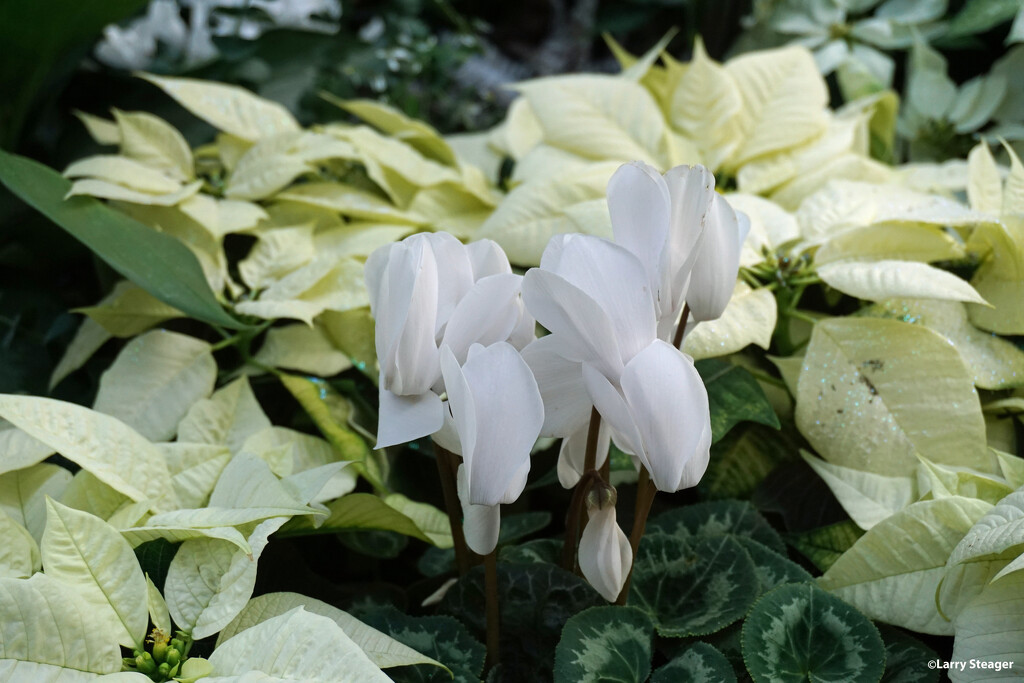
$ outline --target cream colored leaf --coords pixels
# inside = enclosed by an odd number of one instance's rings
[[[168,524],[159,526],[147,525],[120,529],[122,536],[134,547],[150,541],[160,539],[173,543],[181,543],[186,541],[212,539],[226,542],[232,544],[245,553],[251,553],[251,549],[244,535],[237,529],[231,526],[190,527],[181,525],[177,526]],[[248,515],[240,525],[248,524],[260,520],[259,515]],[[215,510],[206,520],[210,519],[217,514]]]
[[[268,319],[283,318],[299,319],[310,325],[315,317],[326,310],[342,311],[363,306],[369,303],[363,273],[363,264],[353,259],[344,259],[338,262],[324,258],[317,259],[291,273],[264,290],[258,300],[241,302],[235,305],[235,311]]]
[[[543,140],[544,133],[540,123],[532,109],[528,100],[525,96],[520,96],[513,101],[508,110],[505,120],[491,131],[490,140],[492,145],[512,158],[518,160],[524,157],[529,151]]]
[[[36,542],[40,542],[46,521],[46,497],[60,497],[72,479],[71,472],[61,467],[48,463],[42,463],[4,474],[0,478],[0,510],[11,518],[19,525],[27,529]]]
[[[94,404],[94,410],[117,418],[151,441],[169,441],[176,433],[178,424],[194,403],[209,396],[215,386],[217,369],[209,344],[189,336],[164,330],[154,330],[135,338],[124,347],[113,364],[100,378],[99,388]]]
[[[547,179],[559,179],[586,173],[594,166],[594,161],[590,159],[545,143],[540,143],[534,147],[515,163],[511,177],[512,187],[529,182],[537,182]]]
[[[271,618],[239,633],[221,644],[209,658],[215,672],[226,675],[208,679],[213,683],[242,682],[240,676],[246,672],[257,671],[267,674],[266,680],[281,683],[387,683],[389,679],[345,633],[331,618],[307,612],[300,606],[282,615]]]
[[[973,148],[968,155],[969,182],[966,189],[970,206],[976,210],[998,216],[1002,210],[1003,198],[1001,175],[987,143],[983,141]]]
[[[409,117],[394,107],[372,100],[331,100],[334,104],[358,117],[384,134],[389,135],[409,145],[425,156],[446,165],[452,166],[456,164],[455,152],[434,128],[423,122]]]
[[[271,535],[283,524],[286,518],[273,518],[260,523],[247,539],[252,551],[250,555],[232,544],[213,539],[188,540],[180,546],[169,566],[165,586],[168,610],[176,625],[196,639],[205,638],[218,632],[238,615],[248,601],[255,586],[257,562]]]
[[[122,645],[141,649],[148,622],[146,581],[132,548],[116,530],[95,516],[69,508],[49,499],[47,503],[47,523],[41,545],[42,560],[47,575],[74,589],[94,611],[97,623]]]
[[[81,322],[73,338],[66,348],[60,360],[51,374],[47,389],[51,391],[65,378],[73,372],[82,367],[112,336],[104,327],[89,317],[85,317]],[[0,452],[6,451],[1,446]]]
[[[980,251],[984,249],[990,250],[971,280],[971,284],[992,307],[969,306],[970,322],[983,329],[1000,334],[1009,335],[1024,334],[1024,306],[1020,306],[1024,298],[1024,220],[1011,219],[1002,224],[989,224],[978,226],[967,246]]]
[[[181,203],[178,208],[186,215],[206,229],[213,237],[218,239],[228,234],[246,231],[256,226],[260,221],[268,218],[267,212],[260,206],[252,202],[228,199],[218,199],[205,194],[198,194]]]
[[[659,167],[666,166],[668,155],[665,120],[652,96],[640,84],[621,78],[595,74],[546,77],[518,84],[517,88],[527,100],[540,128],[545,143],[593,160],[641,160]]]
[[[117,123],[122,154],[154,168],[161,169],[176,180],[183,182],[191,181],[195,176],[191,149],[182,134],[160,118],[145,112],[123,112],[115,109],[113,113]]]
[[[422,224],[422,218],[400,209],[387,200],[362,189],[340,183],[314,182],[292,187],[276,195],[276,199],[291,201],[332,210],[340,213],[345,216],[364,220],[400,224],[417,225]]]
[[[286,133],[261,140],[242,155],[233,170],[224,193],[228,198],[256,200],[267,198],[289,185],[298,177],[314,170],[313,161],[337,157],[352,159],[356,157],[356,151],[352,146],[331,136],[307,132],[295,133]]]
[[[955,638],[951,660],[970,664],[972,668],[961,670],[950,670],[949,675],[952,683],[974,683],[978,681],[1011,681],[1019,678],[1020,662],[1024,661],[1024,573],[1016,572],[991,583],[959,613],[955,621]],[[1014,663],[1007,667],[1006,662]]]
[[[918,471],[918,486],[922,497],[929,495],[934,498],[952,495],[958,495],[972,498],[995,504],[1013,492],[1013,487],[1004,479],[996,475],[978,472],[970,468],[938,465],[921,456]]]
[[[86,512],[105,520],[109,520],[116,512],[127,504],[132,502],[130,498],[106,484],[88,471],[83,469],[77,472],[60,495],[59,501],[63,504],[81,511]]]
[[[764,257],[761,251],[762,245],[772,250],[799,237],[799,227],[794,216],[771,201],[758,196],[739,193],[730,193],[725,196],[732,208],[747,215],[751,222],[751,231],[743,247],[740,263],[750,265],[760,262]]]
[[[996,390],[1024,386],[1024,352],[1011,342],[981,331],[970,324],[964,304],[958,302],[918,299],[895,299],[878,303],[865,311],[867,315],[899,319],[905,322],[922,325],[943,335],[954,345],[973,377],[975,385],[981,388]]]
[[[338,461],[340,456],[327,441],[321,438],[283,427],[273,426],[256,433],[248,438],[242,448],[243,453],[259,454],[263,450],[286,447],[291,455],[293,472],[300,472]]]
[[[280,134],[299,130],[298,124],[289,112],[280,104],[260,98],[249,91],[237,86],[226,85],[198,79],[162,77],[144,73],[139,75],[163,90],[185,108],[220,130],[248,141],[254,141]]]
[[[752,343],[767,350],[775,327],[777,315],[776,301],[771,292],[762,288],[754,290],[742,282],[737,282],[731,299],[721,317],[715,320],[700,323],[686,334],[682,350],[696,359],[724,356],[740,350]]]
[[[66,197],[83,195],[126,202],[134,204],[161,206],[173,206],[196,194],[200,190],[202,182],[198,181],[184,186],[174,191],[160,194],[152,194],[131,189],[105,180],[88,178],[74,182]]]
[[[963,497],[948,497],[915,503],[874,526],[834,563],[819,580],[818,584],[856,607],[870,618],[924,633],[936,635],[953,635],[953,626],[936,610],[936,592],[945,573],[946,560],[953,549],[969,530],[992,506],[987,503]]]
[[[54,449],[35,439],[0,418],[0,474],[29,467],[41,462],[54,453]]]
[[[407,189],[402,186],[407,184],[413,187],[428,187],[442,182],[459,181],[460,175],[455,169],[427,158],[409,144],[381,134],[365,125],[350,128],[332,129],[331,133],[354,146],[357,158],[362,161],[371,179],[387,193],[399,205]]]
[[[237,453],[250,435],[271,426],[270,421],[260,407],[246,377],[242,377],[216,391],[211,398],[197,402],[189,411],[178,426],[178,441],[227,446],[232,453]]]
[[[313,230],[311,224],[292,227],[285,227],[263,230],[258,233],[258,240],[245,259],[238,264],[239,272],[243,281],[253,290],[263,289],[312,260],[314,253]]]
[[[817,272],[822,281],[845,294],[869,301],[875,301],[893,298],[919,298],[969,302],[985,304],[985,300],[970,284],[949,272],[919,262],[892,260],[880,260],[871,262],[833,262],[818,267]]]
[[[593,166],[586,174],[526,183],[511,191],[477,233],[479,239],[491,239],[501,245],[512,262],[523,266],[538,265],[541,255],[552,235],[577,231],[577,226],[567,215],[568,210],[575,205],[604,199],[606,183],[618,165],[602,164]],[[611,238],[610,216],[606,223],[590,226],[589,233]]]
[[[366,258],[379,247],[400,240],[413,232],[414,228],[407,225],[393,225],[373,223],[352,222],[341,226],[318,230],[314,236],[314,250],[319,255],[337,260],[344,258]]]
[[[1010,159],[1011,167],[1004,186],[1002,209],[1003,216],[1012,216],[1024,214],[1024,167],[1012,146],[1004,143],[1004,147]]]
[[[27,580],[0,578],[0,679],[11,682],[40,683],[77,683],[94,680],[96,675],[121,671],[121,650],[104,629],[98,629],[94,611],[74,590],[43,574],[37,574]]]
[[[735,119],[736,134],[744,142],[726,162],[727,168],[734,169],[757,157],[791,148],[806,142],[821,133],[827,124],[828,91],[810,52],[801,47],[787,47],[742,55],[725,63],[725,70],[735,83],[743,102]]]
[[[502,155],[498,154],[488,143],[491,133],[486,132],[461,133],[445,136],[444,141],[456,156],[458,164],[464,168],[468,166],[477,168],[490,183],[494,183],[499,178],[502,161]]]
[[[833,181],[846,182],[860,182],[878,185],[890,185],[894,183],[894,173],[890,166],[858,153],[848,152],[827,161],[810,173],[795,177],[772,192],[769,198],[787,211],[794,211],[801,207],[803,201]]]
[[[72,163],[62,174],[68,178],[92,178],[117,184],[130,189],[149,194],[162,195],[176,192],[181,189],[181,183],[160,170],[125,156],[107,155],[99,155],[81,159]]]
[[[111,335],[123,338],[132,337],[166,320],[183,317],[183,313],[157,299],[136,285],[128,281],[120,281],[114,288],[110,294],[94,307],[80,308],[75,311],[87,315]]]
[[[446,514],[432,505],[411,500],[402,494],[390,494],[383,499],[391,507],[397,510],[413,521],[416,525],[431,541],[434,545],[440,548],[450,548],[453,544],[450,522]]]
[[[960,259],[967,255],[964,245],[955,232],[932,225],[916,223],[884,223],[843,231],[827,239],[814,255],[814,262],[818,266],[840,261],[867,261],[890,260],[928,262]]]
[[[97,144],[104,145],[116,145],[120,143],[120,131],[116,123],[113,121],[89,114],[75,109],[73,113],[83,124],[89,134]]]
[[[893,477],[881,475],[831,464],[801,450],[801,456],[825,482],[852,520],[861,528],[867,530],[910,505],[916,498],[915,480],[910,476]]]
[[[163,459],[152,444],[130,427],[113,417],[73,404],[40,397],[0,395],[0,415],[91,473],[102,481],[135,501],[157,501],[168,496],[170,489],[169,474]]]
[[[495,209],[494,204],[484,201],[461,185],[453,183],[446,183],[419,190],[413,198],[408,208],[410,212],[421,217],[434,229],[448,232],[460,238],[472,239],[483,223],[488,219]]]
[[[39,549],[36,542],[27,529],[16,521],[0,508],[0,538],[4,539],[0,547],[0,578],[27,578],[41,569],[41,561]]]
[[[347,356],[333,345],[321,328],[302,325],[289,325],[270,329],[254,359],[268,366],[296,370],[322,377],[331,377],[351,367],[352,363]]]
[[[218,646],[239,633],[265,622],[269,619],[285,614],[300,606],[307,612],[329,618],[342,629],[345,633],[367,656],[377,666],[381,668],[427,664],[445,668],[442,664],[418,652],[385,634],[363,623],[346,612],[324,602],[295,593],[280,592],[266,594],[253,598],[236,618],[220,632],[217,642]]]
[[[147,594],[147,606],[150,618],[155,628],[162,630],[165,634],[172,634],[171,622],[166,602],[148,574],[146,574]]]
[[[835,318],[816,323],[806,354],[797,389],[796,423],[801,432],[824,459],[834,464],[887,476],[907,476],[916,469],[918,452],[937,463],[969,467],[986,472],[994,471],[994,463],[985,446],[984,422],[973,382],[956,350],[939,334],[925,328],[891,320],[860,318]]]
[[[171,483],[179,506],[186,508],[199,508],[205,505],[219,476],[231,458],[231,452],[224,446],[178,442],[156,445],[164,456],[171,474]]]

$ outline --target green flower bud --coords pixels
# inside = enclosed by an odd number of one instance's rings
[[[167,649],[165,660],[169,665],[173,667],[179,663],[181,659],[181,655],[179,651],[173,648]]]
[[[170,642],[170,647],[179,651],[180,652],[184,651],[185,648],[182,640],[178,638],[173,638]]]
[[[148,675],[156,671],[157,667],[149,653],[144,653],[136,658],[135,661],[136,667],[140,672]]]
[[[158,672],[161,676],[166,677],[169,675],[170,669],[171,668],[166,662],[161,664],[160,664],[158,668]]]
[[[166,642],[158,641],[154,643],[152,650],[152,656],[157,662],[161,662],[165,661],[169,647]]]

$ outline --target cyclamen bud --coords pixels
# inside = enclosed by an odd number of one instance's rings
[[[596,478],[587,493],[586,502],[588,513],[599,510],[604,510],[610,507],[614,508],[617,501],[617,492],[614,487],[600,479]]]

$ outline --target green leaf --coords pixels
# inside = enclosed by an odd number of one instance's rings
[[[713,633],[742,618],[757,595],[758,579],[752,559],[739,543],[729,536],[701,537],[687,540],[661,533],[648,533],[641,543],[634,562],[630,603],[647,611],[655,621],[658,633],[663,636],[680,637]]]
[[[548,564],[507,564],[498,564],[498,599],[501,615],[502,651],[503,674],[510,680],[535,680],[538,671],[552,669],[556,645],[569,618],[587,608],[605,604],[600,595],[581,578],[556,566]],[[450,588],[440,604],[441,611],[452,615],[470,627],[471,632],[482,639],[485,633],[485,604],[483,567],[476,567]]]
[[[556,651],[554,674],[554,683],[576,683],[582,681],[605,681],[609,683],[644,683],[651,672],[653,625],[646,612],[632,607],[611,605],[590,608],[570,618],[563,629]]]
[[[918,502],[872,527],[818,580],[820,586],[852,604],[872,618],[921,632],[939,635],[953,634],[953,627],[937,610],[936,595],[945,574],[947,561],[956,546],[972,527],[992,506],[981,501],[955,496]]]
[[[345,612],[319,600],[295,593],[281,592],[262,595],[249,601],[237,617],[220,632],[217,641],[218,646],[240,632],[264,622],[270,618],[284,614],[299,606],[308,612],[332,619],[375,665],[384,668],[423,664],[445,668],[441,663],[407,646]]]
[[[766,594],[754,605],[743,627],[743,656],[755,683],[801,683],[805,681],[856,681],[860,683],[879,682],[883,673],[885,652],[881,637],[870,621],[851,606],[808,583],[784,585]]]
[[[502,547],[499,551],[499,560],[506,563],[519,563],[523,564],[540,563],[558,564],[560,562],[563,543],[562,539],[553,539],[546,538],[532,540],[518,545]]]
[[[992,471],[994,464],[985,446],[984,422],[972,380],[955,349],[943,336],[925,328],[891,320],[859,318],[833,318],[815,324],[798,383],[796,421],[800,431],[827,462],[893,477],[912,474],[918,464],[917,453],[939,463]]]
[[[121,654],[116,640],[109,637],[109,631],[97,627],[96,616],[90,605],[81,599],[75,590],[44,574],[36,574],[27,580],[0,578],[0,676],[5,680],[86,682],[94,679],[96,675],[116,672],[121,670]]]
[[[274,617],[242,632],[220,645],[208,658],[214,670],[221,676],[240,677],[253,671],[265,673],[267,678],[282,683],[389,683],[389,679],[330,618],[307,612],[300,606],[282,615]],[[261,678],[249,675],[245,680],[259,680]]]
[[[921,666],[923,662],[936,661],[940,658],[931,648],[900,630],[883,624],[877,625],[885,646],[885,670],[880,683],[937,683],[939,679],[939,671],[928,666]]]
[[[482,644],[469,635],[465,626],[448,616],[429,616],[415,617],[407,615],[392,607],[388,606],[363,611],[359,616],[362,621],[390,638],[432,658],[433,666],[418,666],[390,670],[388,675],[400,683],[423,681],[438,683],[476,683],[480,678],[484,667],[485,649]],[[442,665],[447,671],[437,668]]]
[[[47,524],[41,544],[42,559],[47,575],[74,589],[89,606],[96,616],[96,622],[111,637],[125,646],[141,648],[148,623],[146,580],[131,547],[116,530],[95,516],[68,508],[48,498],[47,503]]]
[[[718,442],[724,436],[738,423],[744,421],[756,422],[778,429],[780,424],[776,415],[756,379],[745,369],[726,361],[709,359],[697,361],[695,365],[706,387],[711,411],[712,443]]]
[[[838,560],[841,555],[851,548],[865,532],[852,521],[848,520],[819,528],[787,535],[787,540],[801,553],[806,557],[821,571],[827,571]]]
[[[89,197],[73,197],[65,201],[64,197],[70,189],[70,182],[43,165],[20,156],[0,152],[0,181],[24,201],[42,213],[88,247],[115,270],[165,303],[201,321],[236,329],[246,326],[224,311],[208,284],[199,262],[189,249],[177,239],[161,233]]]
[[[289,536],[325,533],[335,533],[348,530],[375,530],[392,531],[416,538],[432,544],[431,537],[416,525],[412,519],[388,504],[385,499],[369,493],[351,493],[328,504],[328,517],[321,522],[305,518],[293,520],[282,531],[282,536]]]
[[[943,40],[965,36],[973,36],[981,34],[1001,24],[1011,21],[1021,8],[1021,0],[968,0],[960,10],[949,23],[946,32],[942,35]]]
[[[703,642],[698,641],[690,644],[682,653],[678,654],[667,664],[654,671],[649,683],[736,683],[736,677],[732,666],[727,658],[713,646]]]
[[[748,537],[738,535],[736,539],[750,555],[754,563],[759,585],[759,595],[785,583],[800,583],[814,579],[807,571],[783,555]]]
[[[732,430],[718,442],[712,445],[709,466],[697,489],[704,497],[716,499],[727,498],[748,498],[767,475],[781,463],[792,460],[796,456],[798,443],[791,430],[773,430],[755,423],[745,423]]]
[[[748,537],[779,553],[785,553],[785,545],[777,533],[750,502],[733,500],[698,503],[676,508],[655,517],[648,525],[648,532],[653,533],[665,533],[685,540],[697,536],[715,536],[726,534]]]

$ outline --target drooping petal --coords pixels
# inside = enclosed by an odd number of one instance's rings
[[[468,486],[468,480],[464,464],[460,465],[457,474],[457,484],[458,494],[463,512],[463,531],[467,544],[472,551],[479,555],[487,555],[495,549],[500,531],[500,505],[478,505],[469,503]]]
[[[650,468],[646,458],[642,435],[625,399],[618,389],[608,381],[606,377],[594,367],[588,364],[583,364],[583,374],[588,393],[595,406],[612,431],[616,444],[626,452],[636,455],[644,466]]]
[[[523,299],[528,309],[539,323],[563,340],[566,357],[577,362],[589,361],[610,377],[618,377],[623,366],[614,327],[608,316],[595,300],[560,276],[535,267],[525,274],[522,285]]]
[[[611,178],[607,186],[608,204],[615,242],[621,245],[637,256],[647,271],[650,285],[653,292],[657,293],[661,287],[660,261],[662,253],[666,248],[671,217],[671,197],[665,180],[655,168],[638,161],[621,166]]]
[[[589,432],[589,423],[586,423],[570,435],[564,438],[560,448],[556,470],[560,484],[567,489],[575,486],[581,478],[584,471],[586,448]],[[595,467],[600,468],[608,457],[611,438],[611,429],[606,423],[602,422],[598,434]]]
[[[433,434],[442,428],[444,422],[441,398],[429,390],[421,394],[404,396],[395,394],[381,387],[380,392],[379,420],[376,449],[383,448],[410,441]]]
[[[474,281],[478,281],[483,278],[491,275],[512,273],[508,259],[501,247],[494,241],[487,239],[470,242],[466,247],[472,267]]]
[[[522,277],[514,274],[499,274],[485,277],[474,284],[457,305],[446,326],[442,342],[451,348],[457,360],[465,362],[469,348],[474,342],[486,346],[508,339],[520,317],[519,295]]]
[[[614,602],[621,591],[630,570],[632,561],[632,552],[628,539],[617,523],[615,505],[609,505],[602,509],[594,509],[589,514],[589,519],[580,540],[578,555],[581,572],[590,584],[609,602]]]
[[[699,256],[692,269],[691,279],[686,298],[694,317],[698,321],[712,320],[720,317],[732,295],[738,271],[741,246],[750,228],[749,220],[744,215],[742,222],[724,198],[716,196],[713,202]]]
[[[434,338],[438,286],[436,262],[431,251],[399,242],[392,250],[381,287],[376,334],[377,351],[382,373],[381,387],[401,395],[419,394],[428,389],[438,377],[437,348]]]
[[[645,268],[638,258],[626,248],[608,240],[588,235],[563,235],[559,244],[557,262],[551,270],[594,300],[606,314],[613,326],[622,361],[626,362],[647,345],[656,336],[656,315],[653,295]],[[546,261],[542,259],[542,268],[546,269]]]
[[[521,353],[533,373],[544,403],[545,419],[541,436],[564,437],[573,433],[588,423],[592,405],[583,380],[581,364],[567,359],[562,355],[564,343],[555,335],[549,335],[531,342]]]
[[[629,363],[623,373],[621,383],[624,399],[642,438],[644,453],[636,453],[648,468],[653,483],[660,491],[675,492],[684,482],[683,473],[690,461],[698,456],[710,431],[710,415],[706,389],[690,358],[667,343],[659,340],[654,342]]]
[[[449,404],[459,432],[467,478],[468,502],[479,505],[493,505],[514,500],[521,493],[529,467],[531,449],[539,435],[544,419],[543,403],[534,376],[520,355],[510,344],[500,342],[486,348],[475,346],[469,352],[469,358],[461,369],[449,347],[442,348],[442,370],[448,392]]]
[[[677,486],[677,490],[687,489],[696,486],[704,475],[709,464],[712,435],[710,422],[705,426],[698,444],[692,457],[686,461]]]

